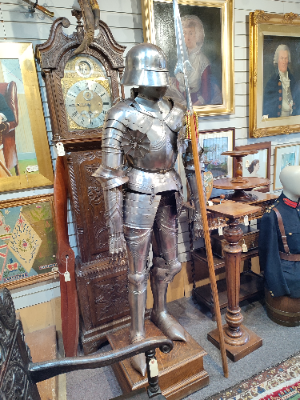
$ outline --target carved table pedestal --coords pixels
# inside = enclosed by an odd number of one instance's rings
[[[238,243],[244,233],[238,225],[239,223],[238,219],[244,215],[252,214],[259,211],[259,207],[231,201],[226,201],[221,204],[214,206],[207,207],[208,210],[229,219],[226,226],[223,231],[224,236],[228,243],[224,248],[225,267],[227,288],[228,302],[227,312],[225,317],[227,324],[223,326],[225,343],[227,356],[233,361],[237,361],[258,348],[262,346],[262,339],[243,325],[242,326],[243,318],[239,304],[240,281],[241,247]],[[219,348],[219,339],[218,330],[208,333],[208,340]]]

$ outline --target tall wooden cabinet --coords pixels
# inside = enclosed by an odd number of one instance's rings
[[[76,280],[80,311],[80,334],[85,354],[93,352],[106,338],[107,333],[129,322],[129,308],[127,296],[127,259],[113,261],[108,252],[108,235],[105,222],[105,214],[103,194],[100,184],[92,175],[101,164],[101,135],[104,118],[108,109],[120,100],[119,81],[124,70],[123,59],[124,47],[116,43],[109,28],[103,21],[99,21],[99,33],[87,50],[74,57],[74,51],[82,41],[84,32],[80,12],[75,12],[78,24],[75,32],[68,37],[63,30],[71,24],[66,18],[59,18],[53,24],[48,41],[36,47],[36,56],[40,64],[46,87],[54,143],[62,142],[66,153],[65,160],[70,198],[80,256],[76,259]]]

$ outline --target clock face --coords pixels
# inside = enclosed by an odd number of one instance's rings
[[[70,59],[66,65],[62,83],[68,127],[70,130],[95,129],[102,127],[104,122],[105,116],[108,111],[111,107],[111,98],[110,81],[106,74],[105,70],[100,61],[91,56],[75,56]]]
[[[87,80],[83,80],[77,82],[71,86],[67,93],[66,100],[65,98],[66,109],[71,119],[81,127],[88,128],[97,128],[103,125],[104,119],[107,112],[111,107],[110,97],[104,87],[95,81]]]

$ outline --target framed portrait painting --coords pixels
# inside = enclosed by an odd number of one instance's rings
[[[53,195],[45,195],[43,196],[37,196],[0,202],[0,287],[5,286],[11,288],[23,286],[45,280],[58,276],[58,272],[53,272],[53,268],[57,267],[56,259],[57,243],[54,222]]]
[[[53,185],[53,172],[43,110],[34,58],[32,43],[20,43],[0,42],[0,49],[0,165],[0,191],[3,192]]]
[[[274,176],[273,189],[278,190],[282,188],[282,185],[279,178],[280,172],[287,166],[296,166],[300,165],[300,144],[292,144],[280,146],[275,147],[275,155]]]
[[[228,156],[222,155],[223,152],[228,151],[232,151],[234,147],[235,132],[234,128],[230,128],[226,129],[215,130],[205,131],[199,131],[199,143],[204,151],[201,159],[205,166],[205,171],[210,171],[212,174],[214,179],[220,179],[226,177],[232,177],[233,169],[233,161],[232,157]]]
[[[192,100],[194,110],[200,115],[216,115],[233,113],[234,107],[233,33],[233,0],[178,0],[184,36],[190,63],[193,68],[187,72]],[[141,0],[143,17],[144,41],[153,43],[160,47],[166,55],[170,78],[170,84],[167,94],[183,104],[186,104],[183,77],[181,73],[174,74],[177,58],[177,50],[174,23],[172,0]]]
[[[300,17],[295,13],[283,14],[268,14],[260,10],[250,13],[249,25],[250,29],[250,95],[249,128],[250,136],[255,138],[282,134],[287,134],[300,131]]]

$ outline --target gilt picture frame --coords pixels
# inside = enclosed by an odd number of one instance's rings
[[[275,153],[274,174],[273,189],[274,191],[282,189],[282,185],[279,178],[281,170],[287,166],[300,166],[300,143],[295,143],[293,144],[284,145],[275,147]]]
[[[249,36],[250,40],[249,49],[249,136],[256,138],[291,133],[300,131],[300,24],[300,17],[295,13],[279,14],[268,14],[261,10],[250,13],[249,20]]]
[[[53,194],[49,194],[5,201],[0,201],[0,288],[5,287],[12,289],[29,285],[35,283],[58,277],[56,258],[57,246],[57,242],[54,219]]]
[[[51,186],[53,182],[53,171],[43,109],[33,51],[32,43],[21,43],[1,42],[0,47],[0,129],[1,133],[0,154],[0,192],[6,192],[27,189],[37,187]]]
[[[192,101],[194,110],[200,116],[230,114],[234,112],[234,73],[233,34],[233,0],[201,0],[178,0],[180,13],[192,70],[188,77],[189,81]],[[162,48],[166,56],[171,80],[167,95],[185,105],[185,92],[183,88],[182,74],[174,74],[175,67],[177,60],[176,40],[175,35],[172,0],[142,0],[142,8],[144,41],[152,43]]]

